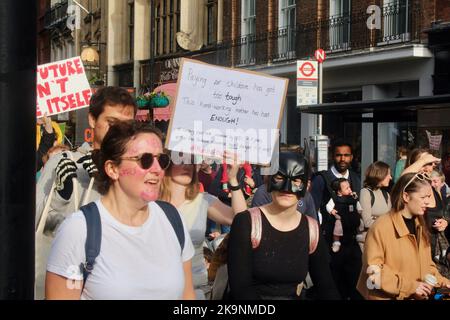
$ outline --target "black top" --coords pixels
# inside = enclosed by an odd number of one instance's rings
[[[252,300],[257,299],[267,299],[279,297],[296,298],[297,285],[303,282],[309,270],[311,277],[316,289],[319,299],[339,299],[339,295],[336,289],[329,266],[329,258],[328,250],[322,237],[319,240],[318,246],[315,252],[309,256],[309,232],[307,219],[303,216],[298,227],[293,230],[286,232],[279,231],[272,226],[262,212],[262,238],[258,248],[252,250],[251,241],[251,220],[249,212],[245,211],[237,215],[234,219],[231,229],[228,247],[228,269],[231,294],[234,299]]]
[[[409,218],[405,218],[407,217],[402,216],[405,223],[408,229],[410,234],[412,234],[416,236],[415,217]]]
[[[446,205],[445,200],[443,200],[437,191],[433,188],[432,187],[433,194],[436,204],[437,205],[433,208],[427,208],[427,210],[425,214],[425,218],[430,232],[433,233],[438,233],[438,231],[432,227],[436,219],[440,219],[444,218],[445,214],[445,209]]]

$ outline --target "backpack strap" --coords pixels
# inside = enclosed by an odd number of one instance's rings
[[[389,194],[387,190],[383,189],[381,189],[383,195],[385,199],[387,205],[389,202]]]
[[[159,201],[155,201],[158,206],[163,210],[172,226],[175,232],[179,242],[181,248],[181,252],[183,251],[185,243],[185,237],[183,224],[179,213],[177,209],[171,204],[167,202],[157,200]]]
[[[261,212],[259,208],[259,207],[248,208],[251,218],[251,238],[252,248],[255,249],[259,246],[261,240],[262,232],[262,223]]]
[[[371,207],[373,207],[375,201],[375,197],[374,193],[371,189],[367,188],[366,188],[369,192],[371,199]]]
[[[326,170],[322,170],[317,173],[319,175],[323,178],[325,185],[325,186],[330,194],[332,196],[335,192],[332,190],[331,185],[332,181]]]
[[[83,289],[89,275],[90,275],[94,267],[96,259],[100,252],[101,246],[102,231],[100,214],[97,206],[94,201],[82,207],[79,209],[82,211],[86,221],[87,231],[87,235],[85,245],[85,251],[86,259],[85,263],[81,263],[80,269],[83,273]]]
[[[314,253],[317,248],[319,240],[319,226],[317,221],[313,218],[309,216],[305,215],[302,215],[307,218],[309,231],[309,254],[310,254]]]
[[[389,193],[384,189],[380,189],[382,193],[386,203],[387,205],[389,202]],[[371,189],[367,188],[365,188],[369,191],[371,198],[371,206],[372,208],[375,202],[375,197],[374,193]]]
[[[251,218],[251,238],[252,248],[255,249],[259,246],[261,240],[262,232],[262,223],[261,212],[259,208],[260,207],[248,208]],[[307,218],[309,231],[309,254],[314,253],[317,247],[319,239],[319,226],[316,220],[309,216],[303,214],[302,216]]]

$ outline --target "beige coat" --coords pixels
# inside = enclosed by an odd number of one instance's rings
[[[450,281],[439,274],[434,263],[431,258],[431,249],[429,244],[424,241],[422,234],[422,227],[416,218],[416,230],[417,238],[410,234],[401,214],[392,212],[378,218],[371,227],[368,232],[364,249],[363,264],[359,280],[357,286],[358,291],[362,294],[365,299],[375,300],[392,299],[411,299],[418,285],[417,281],[423,281],[426,274],[433,274],[441,285],[450,283]],[[374,269],[379,268],[380,272],[378,278],[375,274],[371,276],[372,283],[367,284],[368,276],[367,271],[369,266]]]

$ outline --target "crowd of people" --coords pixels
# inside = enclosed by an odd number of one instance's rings
[[[43,118],[42,136],[37,149],[38,171],[36,209],[36,299],[227,299],[300,300],[431,299],[436,288],[450,288],[450,231],[448,225],[450,210],[450,192],[443,173],[439,170],[440,160],[424,149],[402,150],[395,168],[381,161],[374,162],[366,169],[363,183],[351,166],[353,155],[352,145],[343,141],[334,141],[331,148],[333,164],[328,171],[313,172],[309,157],[299,150],[282,146],[274,175],[263,175],[259,167],[243,162],[233,154],[226,154],[219,164],[204,161],[198,164],[193,154],[173,158],[171,150],[163,150],[163,134],[150,124],[134,121],[137,110],[134,98],[125,90],[117,87],[105,87],[94,93],[89,106],[89,123],[94,133],[92,146],[86,143],[73,151],[57,142],[49,119]]]

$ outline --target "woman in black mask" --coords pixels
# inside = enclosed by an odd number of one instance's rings
[[[228,266],[229,282],[232,298],[249,300],[260,299],[292,300],[299,299],[307,273],[310,273],[318,299],[339,299],[339,295],[334,284],[329,266],[329,255],[325,242],[320,234],[317,222],[297,211],[297,203],[305,194],[310,173],[308,161],[300,153],[280,153],[278,173],[269,178],[267,189],[272,195],[272,202],[259,208],[253,208],[238,214],[233,220],[228,247]]]

